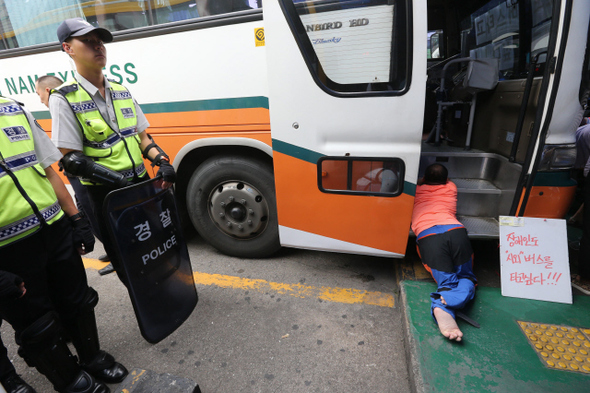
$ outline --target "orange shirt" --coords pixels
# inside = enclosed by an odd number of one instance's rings
[[[461,224],[456,217],[457,193],[457,189],[455,184],[449,180],[445,185],[417,185],[416,190],[414,208],[412,216],[412,229],[415,235],[419,235],[419,233],[433,226],[438,225]]]

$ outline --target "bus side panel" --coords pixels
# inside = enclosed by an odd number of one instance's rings
[[[577,186],[572,186],[533,186],[525,209],[524,216],[528,217],[551,218],[562,219],[566,214],[570,207],[576,192]]]

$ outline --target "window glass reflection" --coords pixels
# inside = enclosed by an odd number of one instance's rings
[[[319,164],[319,184],[321,189],[326,192],[349,193],[365,193],[373,195],[380,194],[397,195],[402,192],[403,179],[403,162],[398,159],[387,159],[379,160],[364,158],[323,158]]]
[[[102,0],[0,0],[0,50],[43,44],[57,41],[56,30],[60,23],[66,19],[79,17],[86,20],[93,25],[103,27],[113,32],[186,20],[215,15],[228,14],[262,7],[262,0]]]

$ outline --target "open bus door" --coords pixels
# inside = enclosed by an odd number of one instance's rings
[[[523,191],[516,193],[509,215],[540,217],[564,217],[575,192],[575,185],[569,187],[558,177],[564,170],[570,168],[575,158],[575,131],[579,125],[590,93],[589,40],[590,2],[564,0],[554,2],[551,28],[546,55],[548,65],[544,72],[534,126],[531,131],[532,136],[524,160],[524,167],[516,188]]]
[[[270,116],[280,239],[282,245],[302,248],[372,255],[400,257],[405,253],[410,226],[419,162],[426,78],[426,2],[399,0],[355,0],[329,1],[265,0],[263,9],[267,50]]]

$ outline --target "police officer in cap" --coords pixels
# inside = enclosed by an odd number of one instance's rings
[[[127,89],[117,82],[106,79],[102,71],[107,62],[105,44],[114,40],[109,30],[96,27],[81,18],[66,19],[57,29],[57,35],[63,49],[75,63],[77,72],[75,78],[54,89],[48,100],[52,119],[52,140],[64,156],[61,162],[64,168],[69,174],[80,177],[81,183],[86,186],[93,205],[93,209],[102,234],[109,234],[102,210],[105,197],[110,191],[149,179],[143,159],[148,159],[152,166],[159,166],[158,174],[163,177],[163,188],[170,187],[177,177],[168,157],[146,132],[149,124],[144,114]],[[104,246],[120,279],[126,283],[116,252],[112,249],[111,242],[106,241]]]
[[[87,219],[80,213],[65,186],[51,165],[62,157],[60,153],[28,111],[15,101],[0,97],[0,202],[0,293],[6,294],[0,300],[0,317],[10,323],[15,331],[19,354],[25,361],[47,377],[57,391],[69,393],[102,393],[110,391],[104,383],[118,383],[126,377],[128,371],[110,355],[100,349],[94,310],[98,300],[97,292],[88,286],[84,267],[80,255],[93,250],[94,240]],[[80,361],[71,352],[61,336],[62,329],[70,335]]]

